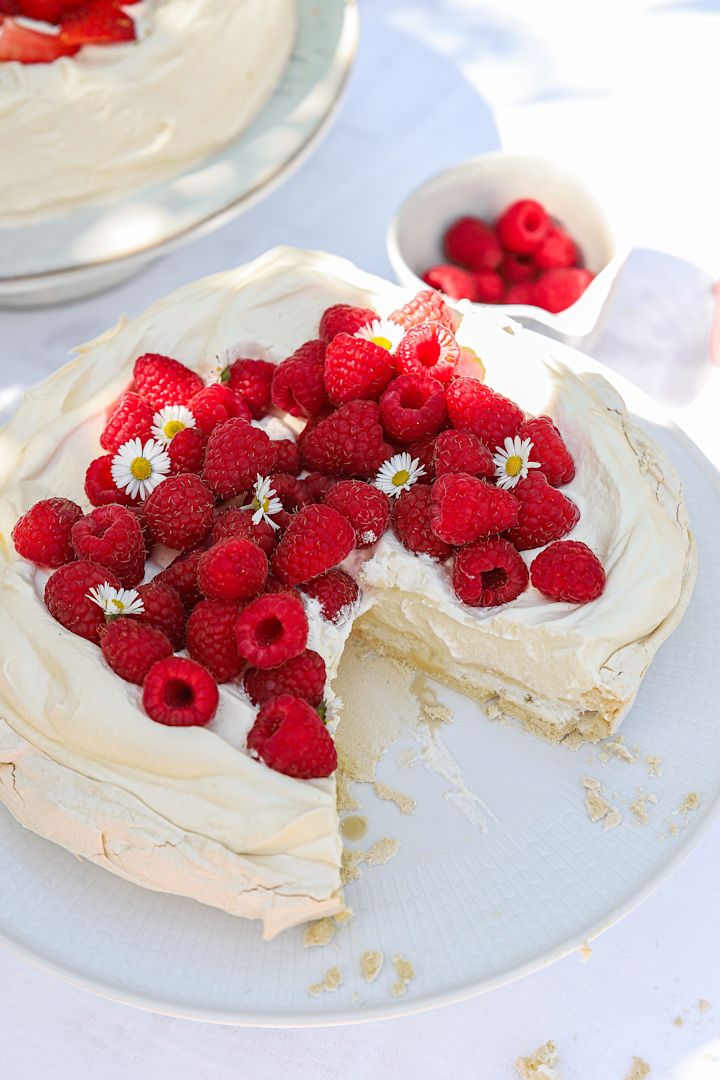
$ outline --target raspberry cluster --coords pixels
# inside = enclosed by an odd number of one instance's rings
[[[453,299],[465,299],[486,304],[529,304],[557,314],[577,301],[595,276],[582,266],[581,254],[569,233],[534,199],[521,199],[509,205],[492,225],[476,216],[464,216],[452,223],[443,236],[443,248],[447,262],[430,267],[423,276],[426,283]]]
[[[135,361],[132,385],[110,409],[99,443],[105,452],[87,466],[85,489],[92,510],[57,496],[37,502],[18,520],[12,535],[18,554],[51,571],[45,590],[45,605],[62,626],[98,646],[107,665],[121,678],[141,688],[141,701],[149,718],[170,726],[207,725],[220,705],[219,683],[238,684],[258,711],[247,738],[248,752],[275,770],[304,779],[330,775],[337,763],[333,742],[324,724],[325,662],[309,645],[308,613],[335,624],[347,619],[359,598],[358,584],[350,572],[390,528],[406,550],[439,563],[462,604],[489,608],[514,601],[531,585],[553,602],[592,602],[604,588],[604,570],[586,544],[564,539],[579,521],[579,509],[560,488],[572,480],[576,466],[561,434],[549,417],[527,417],[519,406],[478,380],[456,373],[461,353],[456,337],[460,316],[435,293],[425,291],[384,320],[369,309],[341,303],[323,313],[316,338],[301,345],[279,366],[244,356],[223,367],[219,381],[206,386],[195,372],[174,358],[146,353]],[[272,409],[305,421],[299,438],[270,438],[278,419],[262,422]],[[532,561],[520,553],[543,547]]]

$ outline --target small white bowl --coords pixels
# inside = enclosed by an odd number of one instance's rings
[[[555,314],[533,305],[494,305],[522,323],[572,345],[583,343],[597,327],[620,269],[628,254],[630,247],[619,242],[601,206],[585,184],[564,168],[553,162],[539,157],[492,152],[478,156],[440,173],[416,189],[401,205],[388,230],[387,243],[389,257],[398,279],[403,285],[418,290],[426,287],[420,276],[431,266],[447,261],[441,248],[444,232],[455,219],[471,214],[493,222],[509,204],[520,198],[535,198],[568,230],[580,249],[585,266],[596,275],[581,297],[567,309]]]

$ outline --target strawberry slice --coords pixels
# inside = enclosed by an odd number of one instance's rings
[[[62,17],[60,38],[67,46],[79,46],[86,44],[102,45],[135,40],[136,36],[134,21],[120,7],[105,0],[94,3],[87,3],[82,6],[68,12]]]
[[[63,56],[74,55],[80,46],[61,41],[59,36],[39,32],[19,25],[12,18],[5,18],[0,26],[0,61],[19,61],[23,63],[50,63]]]
[[[67,6],[64,0],[18,0],[19,13],[28,18],[53,24],[58,24]]]
[[[0,0],[0,23],[4,16],[10,16],[18,14],[20,10],[18,0]]]

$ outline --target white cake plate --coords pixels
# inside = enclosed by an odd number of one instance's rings
[[[337,931],[333,944],[305,949],[300,928],[266,944],[258,926],[185,899],[152,893],[125,882],[22,828],[5,810],[0,815],[0,939],[13,950],[69,981],[123,1002],[180,1017],[246,1025],[305,1026],[359,1022],[418,1011],[490,990],[557,960],[610,927],[655,890],[696,846],[720,811],[720,619],[720,553],[720,477],[692,443],[666,421],[661,411],[621,378],[611,377],[636,416],[667,453],[680,473],[699,550],[699,579],[685,619],[656,657],[622,730],[635,764],[613,757],[604,764],[598,746],[563,749],[483,717],[481,708],[444,690],[439,695],[454,707],[454,722],[441,727],[445,777],[418,765],[400,768],[396,751],[414,742],[406,732],[380,763],[377,778],[417,799],[416,813],[407,816],[360,788],[370,832],[357,846],[364,849],[381,837],[401,840],[399,854],[384,866],[364,866],[362,879],[348,885],[345,896],[355,915]],[[610,831],[588,819],[582,782],[586,776],[601,781],[606,799],[622,813],[622,822]],[[402,998],[391,997],[392,959],[398,953],[412,962],[417,973]],[[368,948],[385,953],[385,969],[371,986],[362,979],[358,959]],[[312,997],[306,988],[338,965],[345,980],[339,989]],[[648,822],[641,825],[629,807],[643,792],[657,800],[645,802]],[[662,759],[662,776],[650,775],[645,758]],[[679,810],[693,792],[700,799],[697,809]],[[560,358],[571,351],[557,344],[553,351]]]
[[[356,0],[298,0],[299,28],[294,50],[281,80],[267,104],[248,129],[221,151],[180,175],[146,187],[120,201],[85,206],[65,215],[15,227],[0,227],[0,306],[27,307],[75,300],[121,283],[155,258],[227,222],[267,195],[307,157],[323,134],[340,103],[355,54],[358,37]]]

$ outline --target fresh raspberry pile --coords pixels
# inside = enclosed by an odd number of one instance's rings
[[[465,299],[485,304],[529,304],[556,313],[569,307],[578,300],[595,275],[583,267],[581,253],[570,235],[538,201],[524,198],[509,205],[492,225],[476,216],[465,216],[453,222],[443,236],[443,249],[447,261],[429,268],[422,277],[426,283],[452,299]]]
[[[136,40],[135,22],[125,9],[138,0],[91,0],[3,0],[0,4],[0,61],[16,61],[27,64],[50,63],[62,57],[75,55],[83,45],[110,45]],[[48,25],[30,28],[17,17]]]
[[[573,479],[576,465],[561,432],[548,416],[528,417],[518,405],[458,367],[463,351],[456,338],[462,316],[433,291],[422,293],[384,320],[370,309],[339,303],[323,313],[317,333],[278,365],[245,356],[229,363],[209,386],[181,361],[152,352],[135,360],[132,384],[111,407],[99,439],[103,453],[86,466],[87,509],[62,497],[42,499],[20,518],[11,534],[18,554],[50,572],[45,587],[46,608],[62,627],[99,647],[104,664],[138,691],[147,716],[168,726],[208,725],[221,703],[218,684],[233,684],[258,712],[247,739],[248,752],[271,768],[301,778],[328,776],[337,762],[332,739],[324,725],[325,661],[308,645],[310,616],[338,625],[353,617],[360,598],[357,570],[385,534],[439,572],[467,607],[498,607],[518,599],[531,585],[551,602],[587,603],[601,595],[606,575],[595,554],[581,542],[566,539],[580,519],[579,508],[561,489]],[[448,248],[479,274],[495,274],[506,262],[521,279],[530,233],[540,225],[532,214],[508,217],[502,229],[461,225],[451,230]]]

